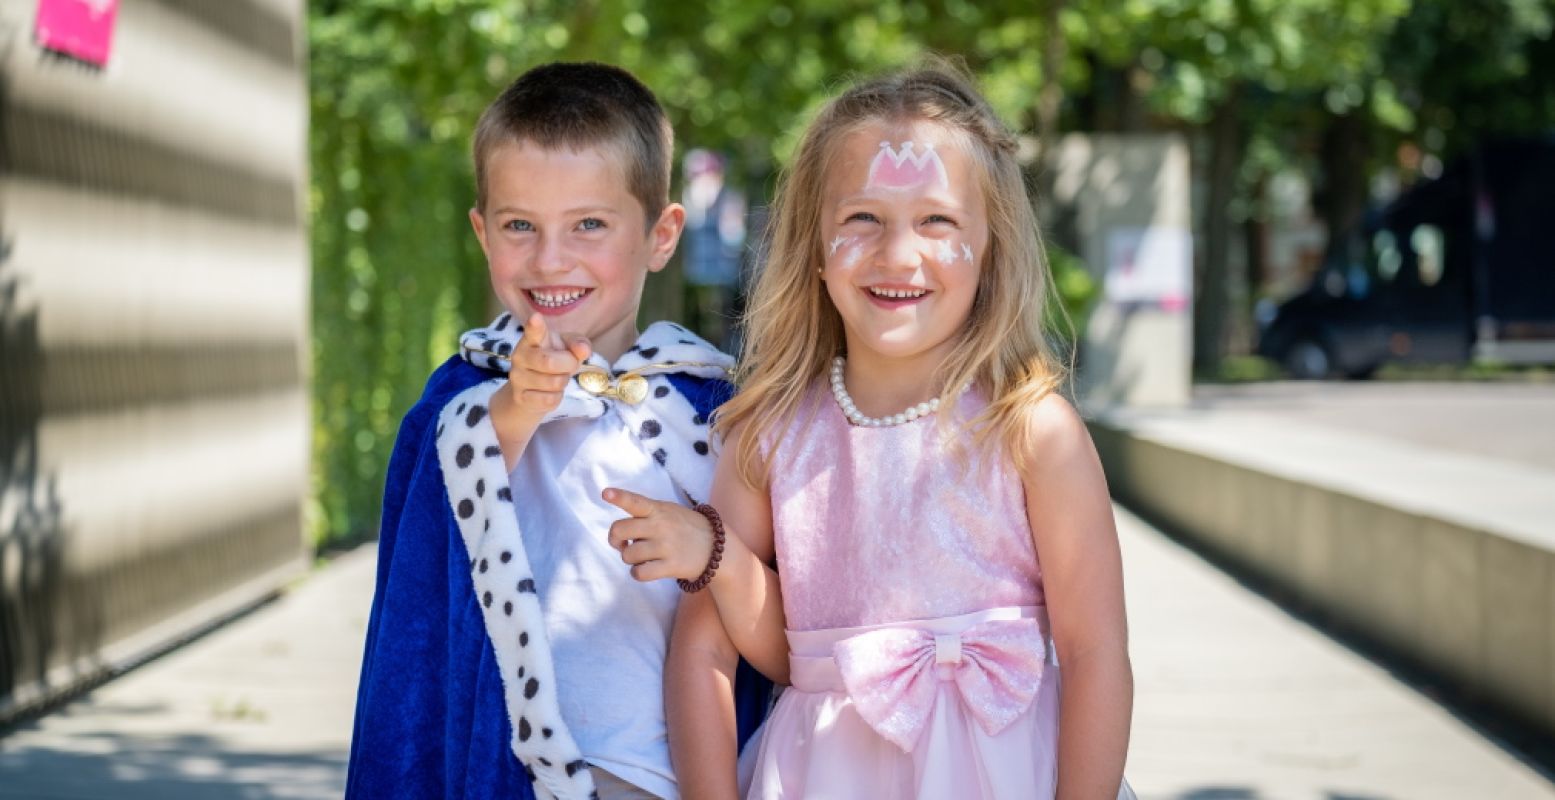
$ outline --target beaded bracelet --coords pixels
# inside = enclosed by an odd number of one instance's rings
[[[713,532],[713,546],[709,560],[703,573],[693,582],[677,578],[677,583],[683,592],[692,593],[700,591],[710,583],[721,561],[725,543],[725,531],[719,514],[712,506],[700,502],[692,508],[701,514],[708,520]]]

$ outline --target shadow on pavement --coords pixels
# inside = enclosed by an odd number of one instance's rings
[[[242,752],[226,739],[201,735],[155,737],[94,733],[73,738],[71,751],[36,748],[13,749],[0,742],[0,798],[100,798],[109,786],[113,797],[123,800],[193,800],[214,799],[259,800],[271,798],[339,798],[342,793],[348,751],[340,750],[290,754]]]

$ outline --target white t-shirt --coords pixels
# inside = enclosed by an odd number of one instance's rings
[[[673,579],[639,583],[607,540],[611,523],[628,515],[601,499],[603,488],[623,488],[660,501],[682,502],[667,471],[631,438],[635,435],[612,407],[601,418],[548,421],[539,427],[509,477],[527,555],[534,574],[553,657],[561,714],[586,760],[643,789],[666,798],[679,798],[670,761],[663,698],[663,671],[674,615],[681,593]]]

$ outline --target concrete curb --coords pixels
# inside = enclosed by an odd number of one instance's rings
[[[1226,414],[1178,413],[1106,415],[1090,423],[1113,493],[1121,502],[1290,594],[1308,607],[1503,709],[1510,716],[1555,733],[1555,530],[1555,475],[1538,470],[1293,422],[1275,426]]]

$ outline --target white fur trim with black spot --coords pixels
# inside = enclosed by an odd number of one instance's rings
[[[538,798],[590,798],[594,793],[592,778],[578,746],[563,723],[555,690],[554,668],[532,570],[525,552],[503,459],[488,413],[490,397],[504,381],[496,378],[471,387],[453,398],[440,415],[437,444],[445,486],[470,561],[471,578],[499,669],[513,735],[510,747],[531,776]]]
[[[501,452],[489,412],[490,398],[506,378],[493,378],[459,393],[441,411],[437,432],[437,447],[449,500],[469,557],[472,581],[503,682],[505,702],[514,733],[510,748],[532,777],[539,798],[590,798],[595,790],[583,756],[561,717],[550,647]],[[587,393],[575,380],[568,385],[561,404],[541,424],[559,419],[604,417],[613,405],[621,421],[635,434],[634,440],[666,471],[688,502],[702,502],[708,497],[714,465],[708,421],[672,386],[666,373],[647,373],[648,398],[636,405]],[[656,364],[675,363],[693,365],[672,371],[704,378],[725,377],[734,360],[678,325],[656,322],[616,364],[608,365],[596,353],[588,362],[616,374]],[[461,339],[465,359],[475,365],[507,372],[507,359],[522,334],[506,313],[488,327],[466,333]]]
[[[670,373],[702,378],[727,379],[735,360],[680,325],[656,321],[644,331],[633,346],[612,365],[596,353],[585,363],[616,375],[641,369],[649,387],[647,399],[636,405],[590,394],[581,388],[576,379],[569,383],[560,406],[546,416],[546,420],[602,416],[613,405],[646,452],[668,471],[672,480],[691,504],[707,500],[714,466],[713,445],[709,423],[669,382]],[[508,357],[522,337],[522,326],[514,325],[510,315],[503,313],[489,326],[467,332],[461,337],[462,356],[473,365],[506,373],[510,368]],[[653,365],[679,365],[658,369]]]

